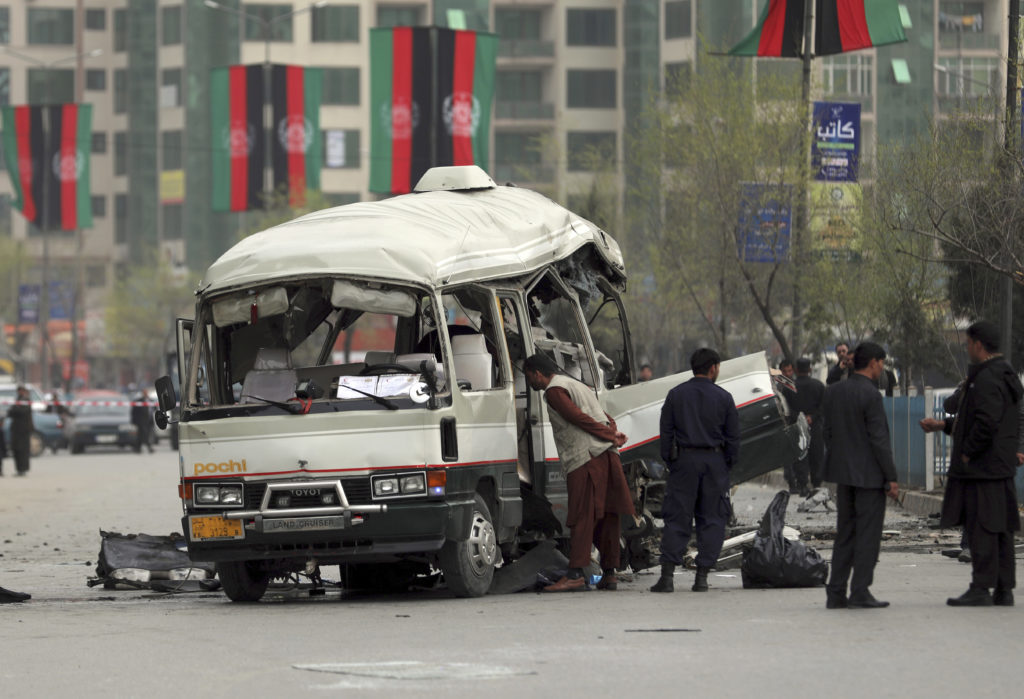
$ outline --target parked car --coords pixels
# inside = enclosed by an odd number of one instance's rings
[[[38,457],[48,448],[55,453],[59,449],[67,446],[64,430],[65,422],[62,416],[55,412],[47,412],[43,395],[33,386],[27,385],[31,398],[33,410],[33,424],[34,430],[30,440],[30,453],[32,457]],[[16,400],[17,383],[2,383],[0,387],[0,417],[6,417],[8,406]],[[5,418],[3,427],[6,443],[10,445],[10,427]]]
[[[65,431],[70,451],[74,454],[82,454],[87,447],[102,446],[130,447],[137,452],[141,449],[137,427],[131,422],[131,407],[127,400],[118,394],[107,396],[77,396],[76,400],[90,401],[76,406],[66,424]]]

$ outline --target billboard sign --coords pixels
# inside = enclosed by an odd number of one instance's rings
[[[792,217],[792,187],[788,185],[770,185],[754,183],[742,183],[737,241],[742,259],[747,262],[762,262],[771,263],[785,261],[788,257]]]
[[[860,125],[861,105],[857,103],[815,102],[813,114],[814,129],[811,148],[812,168],[816,180],[834,182],[856,182],[858,178],[858,169],[861,123]]]

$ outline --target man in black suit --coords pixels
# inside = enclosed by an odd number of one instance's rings
[[[790,403],[793,410],[804,414],[810,428],[810,444],[806,455],[797,463],[796,470],[805,487],[808,480],[814,489],[819,488],[822,482],[825,451],[824,450],[821,410],[824,397],[825,387],[823,383],[811,376],[811,361],[807,358],[799,358],[796,363],[796,394]]]
[[[826,389],[822,412],[827,456],[824,480],[837,483],[837,534],[833,549],[831,577],[827,586],[827,608],[884,608],[890,603],[876,600],[868,589],[873,580],[873,571],[878,557],[884,519],[886,495],[898,499],[897,475],[891,451],[888,425],[877,381],[884,368],[885,350],[875,343],[863,342],[853,352],[853,373],[848,380],[835,383]],[[847,584],[851,574],[850,593],[847,599]]]

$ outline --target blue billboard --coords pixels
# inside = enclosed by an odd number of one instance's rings
[[[856,182],[858,178],[858,169],[861,126],[860,122],[861,108],[860,103],[815,102],[813,112],[813,127],[811,153],[814,178],[820,181],[843,182]]]
[[[52,280],[48,282],[49,320],[70,320],[74,297],[74,287],[72,283],[59,280]],[[40,310],[42,302],[40,284],[20,284],[18,290],[18,315],[19,323],[38,323]]]
[[[790,241],[792,214],[792,187],[788,185],[771,185],[752,183],[742,183],[737,241],[742,259],[747,262],[759,262],[772,263],[787,260]]]

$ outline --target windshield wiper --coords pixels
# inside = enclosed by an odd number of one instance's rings
[[[390,410],[398,410],[399,406],[393,402],[387,399],[369,392],[364,391],[347,385],[344,386],[345,390],[350,390],[370,398],[375,402]]]
[[[264,403],[281,409],[291,414],[299,414],[304,412],[303,407],[301,403],[276,401],[253,395],[248,395],[246,398]]]

